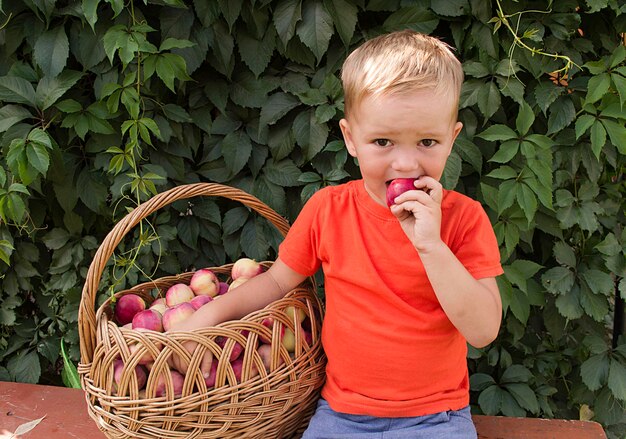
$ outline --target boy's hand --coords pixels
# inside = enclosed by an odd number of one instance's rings
[[[197,311],[198,315],[193,315],[188,319],[173,326],[168,332],[169,334],[184,331],[192,331],[196,329],[209,326],[210,325],[202,324],[198,318],[201,314]],[[183,374],[186,374],[188,369],[188,361],[180,355],[173,353],[168,362],[170,366],[174,368]],[[209,377],[213,355],[208,349],[204,354],[200,364],[200,368],[202,373],[205,378]],[[191,357],[199,344],[192,340],[188,340],[181,344]],[[206,303],[204,311],[209,308]]]
[[[441,222],[441,204],[443,196],[443,188],[438,181],[430,177],[422,176],[414,182],[416,189],[405,192],[397,197],[394,204],[390,208],[392,213],[400,222],[402,228],[419,253],[426,252],[434,246],[441,244],[440,232]]]

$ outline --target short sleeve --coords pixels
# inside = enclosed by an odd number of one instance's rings
[[[306,276],[312,276],[317,272],[321,265],[321,261],[319,255],[319,249],[320,210],[324,203],[325,196],[323,190],[315,193],[306,203],[291,227],[282,243],[280,244],[278,256],[283,262],[296,272]]]

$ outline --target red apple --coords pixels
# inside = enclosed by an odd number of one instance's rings
[[[215,273],[209,269],[204,268],[199,270],[194,273],[190,281],[189,287],[191,288],[196,296],[201,295],[206,295],[212,297],[217,296],[219,289],[219,281]]]
[[[181,396],[184,382],[184,376],[175,370],[171,370],[169,373],[171,378],[174,396],[174,397]],[[168,394],[166,376],[163,374],[159,375],[155,389],[155,396],[159,397],[164,396]]]
[[[267,318],[263,319],[261,323],[272,331],[273,331],[274,319],[270,317],[271,318]],[[279,325],[279,338],[281,341],[284,336],[285,332],[285,326],[283,325]],[[263,334],[259,334],[259,340],[263,343],[271,344],[271,339],[266,338]]]
[[[218,295],[222,295],[229,291],[229,284],[226,282],[221,281],[220,280],[219,285]]]
[[[396,197],[403,193],[407,191],[416,189],[413,183],[418,179],[412,178],[399,178],[392,180],[387,188],[386,195],[386,201],[388,206],[393,205]]]
[[[285,312],[290,319],[297,319],[295,323],[301,323],[306,317],[306,312],[301,308],[297,308],[293,306],[290,306],[284,309]]]
[[[148,308],[157,311],[163,316],[164,315],[166,310],[169,309],[165,303],[162,302],[155,304],[153,304]]]
[[[235,342],[229,358],[229,361],[233,361],[240,357],[244,349],[242,345],[240,343],[236,342]],[[215,341],[223,350],[225,346],[228,339],[227,337],[222,336],[218,336]]]
[[[194,306],[189,302],[183,302],[175,306],[167,309],[164,314],[162,319],[163,327],[164,331],[169,331],[172,327],[190,317],[195,311]]]
[[[261,358],[264,366],[267,372],[271,372],[271,345],[267,344],[262,344],[257,348],[257,352]],[[283,359],[279,354],[278,359],[278,364],[275,366],[278,367],[284,363]]]
[[[196,310],[203,306],[205,304],[213,300],[211,296],[205,295],[200,295],[195,297],[189,302],[193,307]]]
[[[132,329],[145,329],[159,332],[163,331],[162,321],[162,317],[160,313],[153,309],[148,309],[139,312],[132,318]]]
[[[166,302],[168,307],[172,307],[180,303],[189,302],[195,295],[192,289],[188,285],[181,283],[177,283],[169,288],[166,293]]]
[[[135,294],[127,294],[116,300],[114,314],[119,325],[124,325],[132,321],[133,317],[139,312],[145,310],[146,304],[143,298]]]
[[[123,372],[124,372],[124,362],[120,359],[116,359],[114,362],[114,380],[117,388],[120,384]],[[135,368],[134,374],[136,375],[138,390],[142,389],[145,385],[147,380],[147,376],[144,368],[138,365]]]
[[[238,279],[233,280],[229,286],[228,291],[230,291],[234,289],[244,283],[250,279],[248,278],[242,277],[236,278]]]
[[[236,378],[237,382],[241,382],[242,378],[243,366],[243,358],[239,358],[235,360],[230,362],[232,368]],[[251,379],[259,374],[259,372],[255,364],[252,362],[251,371],[247,379]]]
[[[255,260],[248,258],[239,258],[234,264],[231,272],[231,276],[233,280],[237,280],[239,278],[251,278],[263,272],[263,266]]]

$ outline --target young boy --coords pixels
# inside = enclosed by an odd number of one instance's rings
[[[322,189],[310,198],[279,248],[278,259],[267,272],[254,278],[228,294],[202,308],[176,330],[194,329],[241,317],[280,298],[322,267],[325,275],[326,312],[321,339],[328,359],[322,398],[303,438],[476,438],[476,434],[469,411],[469,388],[466,341],[479,349],[495,339],[501,322],[501,302],[495,276],[502,273],[497,243],[489,221],[480,204],[456,192],[444,190],[439,181],[461,125],[457,120],[457,108],[463,76],[461,65],[447,45],[434,38],[411,31],[400,31],[374,38],[355,50],[347,59],[341,71],[345,94],[345,119],[339,121],[348,152],[357,159],[363,179]],[[389,208],[386,202],[386,190],[391,180],[404,177],[416,178],[415,188],[398,196]],[[200,366],[207,373],[210,357]]]

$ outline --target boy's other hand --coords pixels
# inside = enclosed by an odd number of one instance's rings
[[[400,222],[402,228],[418,252],[426,252],[434,246],[441,244],[440,232],[441,220],[441,204],[443,197],[443,186],[432,177],[422,176],[414,182],[416,190],[407,191],[397,197],[394,204],[390,207],[392,213]]]

